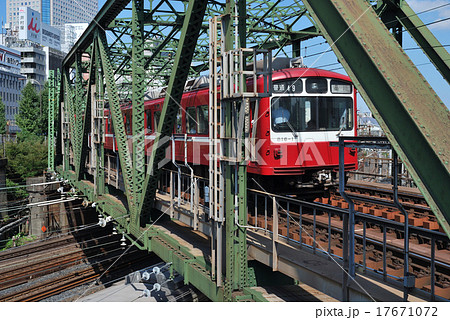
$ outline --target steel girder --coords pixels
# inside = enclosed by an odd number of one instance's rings
[[[144,63],[147,74],[147,87],[158,87],[167,85],[170,77],[170,70],[180,39],[180,29],[184,19],[186,7],[186,1],[176,1],[170,2],[162,0],[143,10],[143,23],[145,27],[143,34],[144,42]],[[247,1],[246,24],[248,46],[264,46],[272,48],[278,48],[282,45],[297,43],[320,34],[300,1],[295,1],[288,4],[271,2],[257,1]],[[111,31],[110,37],[116,37],[110,44],[111,62],[115,65],[116,81],[121,80],[117,86],[121,99],[132,99],[131,91],[132,87],[131,66],[132,44],[133,40],[132,19],[120,17],[112,20],[107,26],[99,25],[105,29]],[[200,37],[197,42],[192,66],[190,66],[190,76],[199,76],[201,72],[207,69],[208,62],[208,48],[207,21],[209,17],[222,13],[225,5],[219,2],[209,1]],[[303,23],[313,24],[302,31],[298,26],[299,19]],[[80,47],[87,47],[81,40]]]
[[[133,177],[134,199],[137,206],[140,202],[143,194],[143,187],[145,176],[145,135],[144,118],[145,114],[144,105],[144,96],[146,89],[144,62],[144,31],[143,18],[144,0],[132,0],[132,106],[133,104],[132,117],[133,147]],[[139,225],[139,212],[132,212],[131,223],[134,225]]]
[[[115,82],[114,79],[114,69],[109,57],[109,50],[105,32],[106,31],[97,29],[98,34],[97,39],[97,43],[101,59],[102,69],[105,79],[113,127],[117,143],[120,162],[129,208],[133,212],[135,202],[133,198],[134,194],[133,189],[133,168],[130,151],[128,145],[122,113]]]
[[[88,147],[88,135],[91,130],[91,114],[92,110],[91,89],[92,84],[95,83],[95,58],[96,52],[94,43],[93,45],[92,43],[90,52],[89,71],[89,77],[87,83],[87,91],[85,97],[85,101],[83,101],[83,89],[86,85],[80,84],[77,83],[83,80],[77,81],[76,87],[77,85],[77,94],[80,94],[79,100],[79,107],[76,121],[79,121],[77,125],[77,131],[79,147],[78,153],[79,154],[76,166],[76,172],[80,180],[84,178],[84,165],[89,152]],[[82,89],[78,89],[79,85]]]
[[[74,161],[75,171],[80,180],[82,176],[82,163],[81,159],[82,153],[82,147],[83,133],[82,131],[84,119],[83,118],[83,114],[85,110],[85,106],[83,103],[83,97],[84,93],[83,86],[83,82],[82,59],[81,52],[77,52],[76,56],[75,65],[75,92],[73,110],[75,118],[73,135],[72,139],[73,143]]]
[[[54,73],[54,70],[50,70],[49,73],[48,84],[49,82],[49,89],[48,100],[49,98],[48,107],[48,163],[47,167],[49,171],[54,171],[55,155],[55,112],[56,102],[55,100],[56,96],[55,89],[56,81]]]
[[[447,234],[450,235],[450,199],[447,194],[450,189],[450,155],[448,149],[450,141],[450,115],[448,110],[410,60],[368,2],[355,0],[313,1],[303,1],[323,32],[325,37],[350,76],[405,165]]]
[[[71,84],[69,72],[68,67],[64,71],[65,95],[63,109],[64,107],[65,120],[64,120],[67,124],[66,128],[65,147],[65,157],[64,162],[65,166],[65,170],[69,170],[71,168],[70,166],[71,150],[73,154],[75,154],[74,150],[76,150],[76,139],[74,139],[75,135],[75,114],[74,107],[75,103],[73,90]]]
[[[139,212],[148,219],[151,210],[155,199],[160,170],[160,163],[165,159],[165,153],[175,122],[185,84],[189,74],[189,68],[192,62],[195,47],[191,43],[196,43],[202,25],[208,0],[190,0],[182,28],[179,46],[176,54],[168,87],[166,91],[165,98],[160,117],[160,119],[156,133],[148,166],[144,186],[144,196],[140,204]]]
[[[143,110],[137,112],[143,105],[142,101],[143,91],[149,86],[169,85],[169,93],[178,100],[184,86],[183,77],[199,75],[207,64],[208,55],[207,20],[210,16],[223,14],[225,5],[215,1],[208,1],[205,14],[198,21],[197,32],[192,32],[198,36],[195,48],[184,47],[187,38],[186,25],[192,17],[186,7],[187,1],[150,1],[150,8],[143,8],[141,0],[133,0],[131,18],[117,18],[118,14],[129,4],[130,0],[108,0],[86,31],[64,60],[64,80],[61,95],[65,97],[62,107],[66,114],[71,135],[69,139],[63,139],[65,153],[64,174],[92,201],[105,201],[105,197],[101,197],[80,181],[81,177],[71,173],[69,163],[70,147],[75,154],[77,150],[83,150],[83,146],[77,145],[76,134],[82,134],[83,140],[87,135],[86,127],[79,130],[75,129],[76,120],[83,118],[78,113],[83,107],[75,102],[88,90],[79,90],[78,82],[69,76],[70,69],[75,68],[77,75],[81,74],[83,64],[76,63],[76,56],[81,53],[91,52],[90,76],[94,57],[96,70],[100,69],[103,74],[98,77],[97,87],[102,97],[103,75],[106,80],[106,99],[110,102],[110,106],[114,129],[118,143],[120,163],[128,199],[128,207],[110,203],[98,205],[100,209],[116,217],[132,214],[132,225],[136,226],[141,213],[151,207],[157,175],[151,176],[151,167],[156,167],[158,163],[156,154],[152,155],[152,166],[148,168],[141,194],[139,190],[143,175],[135,170],[141,165],[136,158],[141,149],[141,143],[133,146],[133,162],[127,145],[120,105],[120,99],[131,98],[136,112],[133,116],[133,135],[138,134],[143,126]],[[289,1],[288,5],[283,5],[284,1],[269,2],[252,0],[246,2],[246,46],[253,47],[275,49],[292,44],[297,55],[302,41],[320,35],[318,28],[303,4],[297,0]],[[174,113],[178,108],[173,100],[167,99],[164,104],[165,120],[160,120],[157,132],[165,131],[168,137],[173,127]],[[360,75],[358,66],[351,65],[355,70],[349,73],[355,79],[364,96],[371,96],[363,90],[368,84],[354,75]],[[239,265],[244,259],[244,250],[232,252],[232,268],[246,268]],[[124,230],[130,230],[134,236],[140,237],[141,233],[136,227],[130,228],[130,223],[122,217],[120,224]],[[402,112],[390,111],[385,108],[374,115],[379,119],[390,113],[395,118]],[[206,285],[205,290],[215,290],[213,282],[209,278],[198,282],[199,287]],[[390,120],[380,121],[384,128],[396,127],[391,132],[397,134],[400,130]],[[244,244],[242,234],[236,236],[230,246],[240,247]],[[230,276],[238,282],[245,284],[245,271]],[[321,22],[327,41],[331,39],[328,24],[335,21],[326,21],[326,26]],[[349,71],[349,66],[345,61],[348,52],[340,48],[345,54],[338,53],[339,58]],[[242,184],[244,175],[240,167],[238,175],[232,178]],[[160,255],[170,255],[172,248],[164,248],[160,246]],[[156,250],[157,245],[152,245],[153,235],[143,241]],[[343,39],[349,50],[357,48],[354,43]],[[326,11],[321,2],[315,1],[319,11]],[[245,217],[238,216],[239,224],[245,224]],[[244,207],[245,198],[240,196],[239,205]],[[98,158],[97,167],[101,168],[103,158]],[[78,162],[82,172],[84,164],[80,157]],[[411,123],[401,118],[400,122],[405,126]],[[341,20],[336,19],[339,24],[332,34],[342,26]],[[148,194],[146,198],[137,199],[138,195]],[[300,20],[308,22],[300,28]],[[101,179],[102,173],[98,170],[97,179]],[[185,69],[179,79],[180,68]],[[399,144],[403,143],[403,137],[399,137]],[[421,116],[419,110],[414,109],[418,116]],[[385,32],[375,28],[376,33]],[[141,65],[146,72],[141,72]],[[190,1],[199,3],[207,1]],[[240,25],[241,34],[244,28]],[[213,299],[218,298],[213,294]]]
[[[382,0],[384,1],[379,1],[377,13],[380,15],[388,28],[395,24],[403,26],[410,34],[419,46],[442,75],[446,81],[450,83],[450,55],[435,37],[418,16],[405,1],[397,0]],[[384,19],[384,13],[387,13],[389,18]]]

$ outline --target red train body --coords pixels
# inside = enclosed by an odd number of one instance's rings
[[[266,189],[287,193],[308,194],[320,192],[337,183],[338,159],[338,148],[329,146],[330,141],[338,141],[338,134],[349,136],[356,135],[356,92],[349,77],[325,70],[301,68],[292,68],[274,71],[272,76],[273,92],[272,97],[261,99],[257,117],[252,113],[252,126],[256,125],[256,149],[257,161],[248,163],[248,174]],[[175,160],[184,164],[186,156],[190,165],[200,174],[207,176],[209,147],[208,120],[209,88],[201,88],[183,94],[173,134],[175,150]],[[164,101],[164,97],[145,101],[146,154],[150,156],[154,133]],[[107,120],[105,124],[105,148],[114,152],[118,151],[113,133],[108,108],[105,113]],[[355,150],[346,149],[345,154],[345,171],[357,169],[357,155]],[[132,135],[132,105],[122,106],[125,126],[129,140]],[[171,158],[172,152],[167,152],[167,156]],[[263,83],[258,82],[258,89]]]

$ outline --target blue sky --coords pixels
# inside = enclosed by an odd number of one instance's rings
[[[449,19],[430,25],[429,27],[433,34],[448,51],[450,50],[450,5],[434,10],[422,13],[421,12],[444,5],[450,4],[450,0],[409,0],[407,2],[416,12],[425,24],[445,19]],[[403,47],[408,48],[407,53],[447,107],[450,108],[450,86],[436,70],[421,50],[417,50],[417,44],[411,39],[407,33],[404,33]],[[328,53],[319,56],[321,57],[317,60],[317,55],[312,58],[305,58],[305,61],[308,66],[313,66],[317,67],[328,66],[323,68],[341,73],[345,73],[344,69],[335,69],[341,67],[338,65],[329,65],[336,63],[336,58],[333,53]],[[321,37],[302,44],[302,55],[311,55],[326,50],[328,46]],[[6,22],[6,0],[0,0],[0,18]],[[363,101],[360,99],[359,103],[360,109],[367,110]],[[99,0],[99,8],[107,1],[105,0]]]

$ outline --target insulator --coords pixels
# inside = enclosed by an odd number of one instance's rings
[[[160,291],[161,287],[162,286],[158,283],[156,283],[153,285],[153,289],[152,290],[157,292]]]
[[[124,247],[126,246],[126,239],[124,234],[122,234],[121,242],[121,246]]]
[[[114,226],[113,229],[112,235],[113,233],[113,235],[117,235],[117,230]]]
[[[151,295],[151,291],[147,289],[144,289],[143,292],[143,296],[148,297]]]
[[[153,267],[153,269],[152,270],[155,275],[158,275],[160,272],[160,268],[158,267]]]
[[[146,270],[142,275],[142,280],[147,281],[150,279],[150,272],[149,274]]]
[[[105,227],[107,223],[105,219],[101,218],[100,217],[98,224],[100,227]]]

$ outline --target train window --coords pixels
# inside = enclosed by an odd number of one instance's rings
[[[276,93],[301,93],[303,88],[302,80],[298,79],[296,80],[290,80],[274,81],[273,84],[273,92]]]
[[[314,131],[326,131],[351,130],[353,127],[353,99],[349,97],[329,97],[309,96],[307,97],[281,97],[273,98],[271,104],[271,114],[272,130],[275,132],[291,132]]]
[[[331,91],[332,93],[343,94],[348,94],[352,93],[352,85],[348,82],[343,81],[339,80],[331,80]]]
[[[189,107],[187,108],[186,109],[186,116],[185,114],[186,120],[186,132],[190,134],[196,134],[197,132],[197,127],[196,112],[196,108],[194,107]]]
[[[205,105],[204,105],[197,107],[197,113],[198,119],[197,117],[198,127],[198,133],[201,134],[208,134],[209,130],[209,119],[208,115],[209,111],[209,106]]]
[[[321,78],[308,78],[306,81],[306,92],[309,93],[327,93],[328,90],[327,79]]]
[[[152,125],[151,116],[151,112],[150,110],[146,110],[145,113],[146,129],[146,133],[151,133],[152,131],[152,130],[151,123]]]
[[[180,107],[176,116],[175,133],[182,133],[182,110]]]
[[[338,97],[328,98],[318,97],[318,108],[319,118],[318,116],[319,129],[324,130],[351,130],[353,126],[353,111],[352,105],[353,99],[345,97]]]
[[[161,111],[156,111],[153,113],[154,125],[155,131],[157,131],[158,127],[161,114]]]

